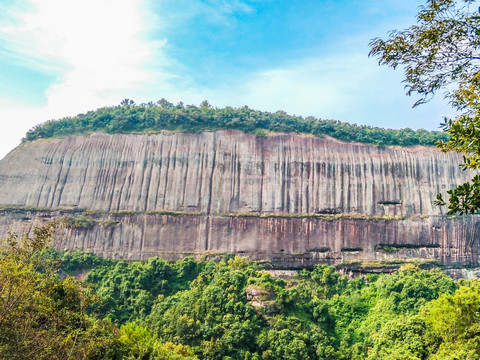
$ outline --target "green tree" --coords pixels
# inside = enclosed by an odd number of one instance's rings
[[[0,359],[111,359],[116,350],[114,331],[114,327],[109,321],[100,321],[85,312],[94,299],[74,278],[61,279],[57,274],[57,261],[49,256],[48,245],[56,227],[50,224],[34,229],[32,237],[25,236],[21,238],[13,234],[0,241]]]
[[[98,360],[136,359],[141,360],[167,360],[196,359],[190,347],[169,342],[161,342],[151,331],[131,323],[124,325],[120,329],[110,321],[98,319],[91,306],[100,300],[81,282],[71,277],[62,278],[57,274],[66,270],[86,269],[82,266],[105,268],[111,267],[110,261],[103,261],[85,253],[73,254],[66,253],[64,259],[60,259],[60,253],[50,248],[49,244],[55,232],[54,223],[33,229],[33,237],[11,234],[5,239],[0,240],[0,359],[22,360],[26,359],[67,360],[71,359]],[[192,276],[192,265],[191,260],[178,263],[186,276]],[[144,265],[148,268],[154,267],[156,271],[150,275],[157,276],[163,272],[164,264],[156,266],[150,262]],[[135,294],[133,301],[141,302],[143,293]],[[136,281],[145,281],[145,274],[138,274]],[[80,259],[85,259],[87,263],[78,267]],[[66,268],[58,269],[62,265],[68,264]]]
[[[332,136],[344,141],[355,141],[380,145],[394,145],[405,146],[420,145],[433,146],[438,139],[448,140],[446,134],[442,132],[413,131],[408,129],[400,130],[394,130],[343,123],[338,121],[317,119],[312,117],[305,118],[296,116],[291,116],[282,111],[274,113],[263,112],[251,109],[246,106],[236,109],[228,107],[222,109],[214,108],[206,100],[198,107],[191,105],[184,106],[182,102],[175,106],[164,99],[160,100],[155,104],[143,104],[137,105],[126,98],[119,106],[102,108],[82,114],[72,118],[66,118],[55,121],[48,121],[35,127],[27,132],[24,141],[31,141],[42,138],[63,137],[71,135],[87,135],[93,132],[105,132],[110,134],[135,132],[158,133],[164,130],[179,132],[192,132],[211,131],[223,129],[235,129],[256,134],[260,136],[265,136],[270,132],[283,132],[312,134],[320,137],[326,135]]]
[[[445,96],[459,113],[455,119],[446,119],[442,126],[445,132],[449,135],[449,139],[438,143],[439,148],[443,151],[455,151],[464,154],[463,170],[480,168],[480,21],[478,9],[473,0],[428,0],[418,13],[416,24],[403,31],[392,31],[386,41],[379,38],[372,40],[370,55],[379,58],[379,65],[386,65],[395,68],[400,65],[404,70],[406,91],[408,95],[416,94],[420,96],[414,106],[427,102],[440,90],[445,90]],[[480,176],[476,175],[472,181],[449,191],[448,207],[449,213],[477,213],[480,209]],[[439,193],[436,203],[441,206],[447,204]],[[446,86],[455,89],[448,92]]]
[[[379,332],[372,335],[372,339],[373,347],[367,359],[416,360],[425,359],[428,352],[428,348],[430,344],[426,339],[426,326],[424,322],[416,316],[408,317],[400,316],[385,323]]]
[[[158,340],[157,336],[153,334],[147,329],[132,323],[128,323],[120,328],[119,336],[118,340],[121,348],[121,357],[118,359],[139,360],[193,360],[197,358],[189,347],[181,344],[174,344],[170,342],[163,343]]]

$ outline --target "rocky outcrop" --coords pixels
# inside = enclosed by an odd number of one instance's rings
[[[246,289],[245,294],[247,299],[254,308],[260,309],[266,314],[274,314],[280,312],[280,309],[276,302],[276,295],[274,291],[268,289],[263,286],[259,285],[249,285]]]
[[[476,217],[449,218],[441,216],[421,217],[411,217],[403,219],[354,218],[342,217],[332,219],[309,217],[276,217],[181,215],[167,215],[151,213],[121,213],[89,213],[89,217],[95,221],[94,227],[88,228],[66,226],[60,230],[56,246],[61,249],[93,251],[104,256],[122,259],[143,259],[158,255],[168,260],[176,260],[186,256],[205,257],[214,257],[229,253],[241,254],[256,260],[268,260],[275,268],[284,269],[307,267],[320,263],[334,264],[360,260],[394,261],[413,258],[434,259],[446,265],[456,267],[465,265],[477,266],[480,252],[480,223]],[[26,211],[0,211],[0,234],[6,234],[8,230],[19,233],[30,231],[33,226],[58,217],[62,219],[66,216],[62,211]]]
[[[200,134],[166,133],[153,135],[101,134],[63,139],[41,140],[21,145],[0,162],[0,203],[17,211],[4,210],[1,217],[0,234],[5,234],[8,228],[28,231],[33,225],[53,216],[64,216],[67,209],[87,209],[96,223],[90,229],[70,228],[58,247],[88,249],[108,256],[131,258],[143,258],[158,254],[171,259],[191,254],[210,253],[242,253],[256,259],[269,259],[283,269],[322,262],[333,263],[351,259],[382,259],[416,257],[435,259],[448,264],[478,264],[478,217],[448,218],[433,203],[434,196],[468,180],[470,175],[460,170],[461,157],[453,153],[442,153],[431,147],[381,147],[307,135],[277,134],[262,137],[231,130]]]
[[[94,134],[90,136],[38,141],[21,145],[0,162],[0,203],[39,207],[76,206],[80,208],[111,211],[126,210],[142,211],[167,210],[221,214],[230,213],[346,213],[371,215],[392,214],[438,214],[439,210],[432,204],[435,195],[453,187],[468,177],[459,168],[459,155],[452,153],[442,153],[430,147],[380,147],[355,143],[346,143],[330,138],[319,138],[308,135],[276,134],[266,137],[257,137],[237,131],[220,131],[212,133],[193,134],[125,135]]]

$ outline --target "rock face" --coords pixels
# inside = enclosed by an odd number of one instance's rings
[[[159,254],[170,259],[203,252],[218,253],[238,252],[257,259],[270,259],[284,268],[353,259],[384,259],[413,256],[441,261],[448,264],[478,264],[478,217],[448,218],[433,203],[434,196],[468,180],[469,174],[460,170],[461,156],[427,147],[380,147],[306,135],[278,134],[261,137],[230,130],[202,134],[166,133],[153,135],[95,134],[89,136],[37,141],[21,145],[0,162],[0,204],[16,207],[2,211],[0,235],[4,235],[9,228],[28,231],[34,224],[52,216],[62,216],[73,209],[86,209],[96,223],[91,229],[71,228],[58,246],[68,248],[90,249],[108,256],[140,258]]]

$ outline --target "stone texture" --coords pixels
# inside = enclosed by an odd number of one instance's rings
[[[452,218],[434,216],[426,218],[412,217],[402,220],[345,219],[329,220],[310,218],[287,218],[180,216],[141,213],[135,214],[110,214],[107,219],[116,221],[117,225],[101,225],[107,214],[90,214],[98,223],[91,229],[79,229],[63,228],[59,230],[56,246],[61,249],[76,250],[90,250],[101,255],[121,259],[142,259],[158,255],[171,261],[188,256],[214,256],[229,253],[243,254],[257,260],[269,260],[278,268],[296,268],[321,263],[333,264],[354,260],[390,260],[414,258],[434,259],[450,266],[468,265],[476,267],[480,253],[479,233],[480,223],[476,217]],[[6,234],[8,230],[19,233],[30,232],[35,225],[39,225],[54,218],[64,216],[60,211],[35,211],[17,212],[1,211],[0,216],[0,234]],[[385,244],[397,248],[393,251],[389,249],[385,250]]]
[[[61,208],[78,208],[92,210],[98,223],[90,230],[68,229],[56,246],[71,249],[89,249],[106,256],[121,258],[144,258],[155,255],[173,259],[193,254],[241,253],[256,259],[269,259],[283,269],[323,262],[332,263],[357,259],[384,259],[417,257],[435,259],[447,264],[478,264],[478,217],[448,218],[433,203],[434,196],[468,180],[470,175],[459,168],[461,157],[453,153],[442,153],[431,147],[380,147],[306,135],[280,134],[259,137],[231,130],[200,134],[166,133],[153,135],[95,134],[86,137],[42,140],[20,145],[0,162],[0,204],[35,207],[36,211],[22,212],[3,211],[0,215],[0,235],[4,235],[9,227],[15,231],[30,231],[33,225],[62,214]],[[101,226],[104,219],[117,220],[117,226]],[[177,215],[160,215],[154,211],[176,211]],[[394,245],[394,251],[385,251],[384,245]],[[322,219],[314,214],[326,214]],[[134,213],[122,213],[123,209]]]
[[[81,208],[112,211],[121,210],[149,211],[156,210],[196,211],[208,214],[265,212],[278,213],[310,213],[321,212],[377,215],[386,214],[438,214],[440,210],[433,205],[434,196],[468,179],[468,174],[459,169],[460,156],[453,153],[442,153],[431,147],[383,147],[354,143],[346,143],[328,137],[322,138],[307,135],[277,134],[266,137],[257,137],[237,131],[225,131],[197,134],[115,135],[95,134],[90,136],[38,141],[21,145],[0,162],[0,203],[42,207],[77,206]],[[402,202],[398,205],[381,205],[382,202]]]

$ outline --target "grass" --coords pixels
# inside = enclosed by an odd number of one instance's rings
[[[441,247],[440,244],[379,244],[375,246],[375,251],[383,251],[388,253],[392,253],[404,249],[409,249],[430,248],[437,248]]]
[[[98,223],[99,225],[105,227],[114,227],[116,226],[121,222],[110,219],[99,220]]]
[[[40,212],[47,213],[53,213],[90,216],[92,217],[109,215],[116,216],[132,215],[189,216],[208,216],[238,218],[281,219],[314,219],[326,221],[346,220],[361,221],[396,221],[426,219],[432,217],[453,219],[451,218],[457,218],[444,215],[423,215],[416,214],[408,216],[406,215],[369,215],[345,213],[341,214],[298,213],[279,213],[269,212],[261,213],[257,212],[219,213],[213,213],[209,214],[196,211],[187,211],[169,210],[163,209],[142,211],[134,210],[118,210],[114,211],[102,210],[89,210],[72,206],[59,207],[53,208],[29,206],[11,205],[0,205],[0,211],[12,213],[36,213]]]
[[[67,227],[77,229],[81,229],[88,230],[92,228],[99,223],[98,222],[98,221],[90,217],[84,216],[85,215],[81,215],[77,216],[65,216],[61,218],[61,223],[62,223]]]
[[[32,213],[41,212],[52,212],[57,211],[61,213],[67,213],[72,214],[85,212],[85,209],[74,207],[60,207],[56,208],[38,207],[31,206],[9,205],[0,205],[0,211],[3,211],[11,213],[24,213],[28,212]]]
[[[403,265],[407,264],[411,264],[415,265],[419,267],[432,267],[430,266],[440,267],[441,265],[438,261],[434,259],[416,258],[410,258],[408,259],[382,260],[346,260],[336,266],[338,270],[338,268],[342,268],[357,269],[366,271],[369,270],[373,270],[386,269],[393,270],[397,269]]]
[[[343,220],[363,220],[384,221],[388,221],[392,220],[396,221],[408,219],[406,215],[378,215],[370,216],[372,215],[352,214],[329,214],[307,213],[230,213],[228,214],[218,214],[219,216],[238,217],[270,218],[287,218],[316,219],[328,221]]]

